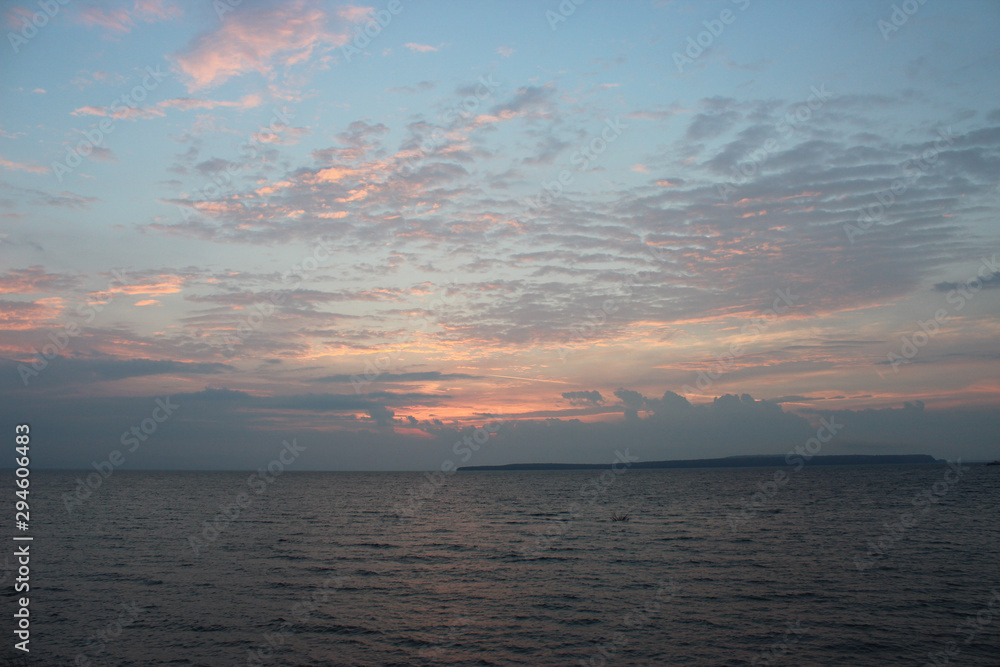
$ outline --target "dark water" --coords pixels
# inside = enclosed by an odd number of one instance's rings
[[[600,471],[461,473],[424,488],[426,499],[408,504],[409,492],[427,480],[417,473],[284,473],[265,485],[247,486],[247,473],[115,473],[69,515],[62,494],[71,492],[80,473],[33,472],[31,594],[33,663],[50,665],[577,665],[748,665],[1000,665],[1000,467],[975,466],[957,476],[942,465],[897,467],[786,468],[788,482],[756,497],[760,507],[737,526],[732,519],[774,469],[632,471],[600,478]],[[192,543],[191,536],[211,536],[203,524],[246,490],[249,502],[235,520],[219,524],[216,540]],[[6,607],[13,609],[12,571],[4,571]],[[614,512],[630,512],[629,522],[611,522]],[[869,540],[884,552],[868,558]],[[922,508],[912,501],[926,489]]]

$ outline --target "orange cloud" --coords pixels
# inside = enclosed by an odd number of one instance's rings
[[[164,274],[144,281],[131,281],[127,284],[113,287],[99,294],[105,295],[116,293],[131,295],[158,295],[176,293],[182,291],[184,277]]]
[[[62,303],[61,299],[40,299],[32,302],[6,301],[0,301],[0,329],[5,331],[24,330],[31,330],[37,328],[44,323],[51,322],[59,316]]]
[[[47,273],[39,266],[34,266],[24,269],[15,269],[0,277],[0,294],[22,293],[26,294],[62,291],[71,287],[75,279],[62,275]]]
[[[339,181],[358,174],[360,170],[338,167],[329,167],[318,172],[308,181],[313,183],[326,182],[330,183]]]
[[[38,173],[40,174],[49,172],[49,168],[44,166],[34,165],[18,162],[9,161],[1,157],[0,158],[0,166],[10,170],[19,171],[25,171],[31,173]]]

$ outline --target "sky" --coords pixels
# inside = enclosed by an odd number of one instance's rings
[[[997,212],[1000,205],[1000,4],[988,1],[565,1],[336,3],[315,0],[71,1],[2,3],[4,42],[0,49],[0,427],[31,423],[40,467],[87,468],[106,459],[123,468],[255,469],[292,440],[307,448],[295,465],[316,470],[434,469],[446,461],[474,465],[535,461],[610,462],[624,448],[644,460],[786,453],[823,433],[821,454],[921,453],[978,460],[1000,457],[1000,275]]]

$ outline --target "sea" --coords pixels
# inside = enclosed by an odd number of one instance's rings
[[[1000,665],[1000,467],[942,462],[926,465],[654,470],[505,471],[432,474],[409,472],[114,472],[98,481],[94,471],[32,471],[28,531],[7,527],[2,571],[4,608],[14,611],[17,597],[30,595],[30,653],[13,650],[15,619],[5,613],[7,665],[586,665]],[[14,547],[30,543],[30,592],[13,592],[18,573]],[[13,489],[13,475],[4,471],[4,488]]]

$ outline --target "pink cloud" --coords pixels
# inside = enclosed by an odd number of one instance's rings
[[[404,46],[414,52],[424,53],[431,52],[435,52],[440,49],[440,45],[436,47],[428,45],[411,42],[403,44]]]
[[[82,8],[79,14],[79,19],[82,24],[88,27],[96,26],[100,26],[117,33],[126,33],[130,31],[134,24],[127,11],[123,8],[108,10],[107,11],[94,7]]]
[[[35,165],[19,162],[10,161],[0,157],[0,166],[9,170],[22,171],[41,174],[49,172],[49,168],[44,166]]]
[[[300,137],[312,133],[308,128],[283,126],[276,131],[265,130],[251,134],[253,140],[263,143],[290,145],[297,143]]]
[[[6,18],[9,28],[16,30],[21,30],[24,26],[24,22],[26,21],[30,22],[33,15],[33,12],[25,7],[11,7],[6,14]]]
[[[160,102],[157,106],[159,108],[175,108],[185,111],[197,109],[204,109],[208,110],[221,107],[231,107],[241,109],[245,109],[254,108],[261,105],[262,99],[259,95],[251,94],[245,96],[237,101],[223,101],[189,98],[176,98]]]
[[[100,26],[114,33],[124,34],[129,32],[136,25],[136,21],[151,23],[161,20],[170,20],[182,17],[184,13],[180,8],[165,0],[135,0],[131,9],[120,7],[106,10],[95,7],[88,7],[81,9],[78,15],[78,20],[87,27]]]
[[[84,106],[73,111],[71,115],[80,116],[89,115],[110,117],[115,119],[136,120],[141,118],[146,119],[165,116],[164,112],[156,108],[147,108],[121,107],[114,110],[109,107]]]
[[[134,7],[134,12],[148,22],[152,18],[168,20],[171,19],[183,17],[183,10],[171,2],[164,0],[135,0]]]
[[[329,28],[330,17],[325,9],[315,0],[299,0],[253,10],[246,6],[228,16],[218,29],[197,38],[183,51],[173,56],[178,68],[189,78],[188,89],[193,91],[217,86],[231,78],[255,71],[268,77],[274,70],[307,61],[317,52],[323,52],[346,44],[352,36],[347,22],[361,20],[365,15],[358,11],[338,12],[339,24]]]
[[[365,7],[348,5],[338,8],[338,15],[344,20],[351,23],[358,23],[369,18],[374,10],[372,7]]]

